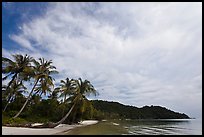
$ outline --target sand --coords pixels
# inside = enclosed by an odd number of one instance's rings
[[[54,128],[35,128],[37,129],[33,128],[16,127],[8,127],[2,126],[2,135],[47,135],[62,134],[64,132],[72,129],[78,127],[90,125],[98,123],[98,121],[96,120],[87,120],[83,121],[78,124],[73,125],[61,124]]]

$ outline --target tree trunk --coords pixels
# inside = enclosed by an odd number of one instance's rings
[[[35,82],[34,86],[31,91],[26,101],[21,109],[13,118],[14,118],[18,117],[25,107],[29,100],[33,92],[35,87],[37,84],[39,80],[39,79]]]
[[[75,102],[69,111],[61,120],[56,123],[55,122],[52,126],[53,128],[57,126],[65,121],[72,111],[76,104],[76,102]]]
[[[48,123],[41,125],[34,126],[30,126],[30,127],[35,128],[53,128],[64,122],[68,116],[69,116],[76,104],[76,101],[69,111],[61,120],[56,123]]]
[[[17,73],[11,78],[13,79],[9,82],[7,87],[6,90],[8,90],[8,89],[13,82],[17,76],[18,73]]]
[[[8,89],[13,82],[17,76],[18,73],[17,73],[11,78],[13,79],[9,82],[7,87],[6,88],[6,93]],[[3,111],[4,113],[6,109],[12,96],[10,92],[9,94],[8,97],[9,95],[8,101]]]
[[[9,104],[11,99],[12,99],[12,97],[14,94],[9,93],[8,97],[9,95],[9,97],[6,105],[3,111],[4,113],[7,108]],[[9,83],[6,89],[7,92],[8,89],[15,79],[16,76],[17,78],[17,74],[15,74],[12,79]]]
[[[7,103],[3,111],[4,113],[7,108],[7,106],[8,106],[10,101],[12,97],[12,95],[9,95],[9,98]]]

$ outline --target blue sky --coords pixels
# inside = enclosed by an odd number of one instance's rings
[[[55,77],[57,85],[61,79],[82,77],[91,81],[99,93],[98,99],[113,101],[117,101],[124,104],[140,107],[146,105],[157,105],[164,106],[175,111],[185,113],[193,117],[201,117],[202,113],[202,14],[202,3],[145,3],[73,3],[15,3],[11,2],[2,4],[2,55],[10,58],[12,54],[18,53],[31,55],[35,58],[43,57],[46,59],[52,59],[57,69],[60,73]],[[95,99],[91,96],[90,99]]]

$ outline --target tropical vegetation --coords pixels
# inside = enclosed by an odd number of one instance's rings
[[[87,119],[95,119],[99,120],[106,119],[129,119],[164,118],[189,118],[187,115],[174,112],[163,107],[155,106],[139,108],[132,106],[126,106],[116,102],[110,102],[98,100],[88,100],[87,96],[91,95],[95,96],[99,94],[89,80],[82,80],[82,78],[75,79],[66,77],[65,79],[61,80],[59,85],[56,86],[54,83],[55,79],[53,77],[58,73],[55,66],[53,66],[52,60],[45,60],[44,58],[40,58],[37,60],[27,55],[15,54],[17,55],[12,55],[13,60],[2,56],[2,79],[3,83],[8,83],[2,86],[2,124],[9,126],[22,126],[31,127],[33,123],[39,122],[45,124],[34,127],[55,127],[62,123],[72,124],[73,123],[77,123],[82,120]]]
[[[13,122],[15,123],[17,118],[25,122],[26,120],[28,123],[37,122],[42,122],[47,123],[51,123],[50,127],[54,127],[62,123],[76,123],[84,119],[93,119],[93,106],[87,98],[90,94],[96,95],[98,94],[93,85],[88,80],[76,79],[72,79],[66,78],[64,82],[62,79],[59,87],[54,88],[54,80],[53,75],[58,73],[55,66],[52,65],[52,60],[47,61],[43,58],[39,58],[39,61],[27,55],[15,54],[17,55],[13,55],[14,60],[7,58],[3,57],[2,64],[2,73],[4,76],[2,80],[12,79],[7,84],[2,86],[2,107],[4,108],[2,114],[3,119],[3,124],[9,124]],[[28,88],[23,84],[32,85],[30,92],[27,90]],[[28,93],[27,98],[25,93]]]
[[[148,106],[144,106],[140,108],[134,106],[124,105],[120,103],[111,101],[95,100],[93,100],[91,101],[95,109],[96,109],[101,112],[99,113],[101,114],[100,116],[104,119],[187,119],[191,118],[187,115],[183,113],[175,112],[164,107],[158,106],[152,106],[154,105]]]

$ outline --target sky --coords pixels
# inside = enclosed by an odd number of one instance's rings
[[[2,56],[7,57],[12,59],[12,54],[27,54],[37,59],[41,57],[47,60],[52,60],[60,74],[54,76],[56,86],[62,80],[68,77],[78,79],[79,77],[89,80],[100,94],[96,97],[90,96],[89,99],[97,99],[111,101],[116,101],[128,105],[139,107],[147,105],[152,105],[163,106],[174,111],[187,114],[191,117],[202,117],[202,2],[197,2],[193,3],[187,2],[181,2],[171,3],[165,2],[161,3],[157,2],[111,3],[93,3],[83,2],[77,3],[71,2],[61,3],[50,3],[2,2]]]

